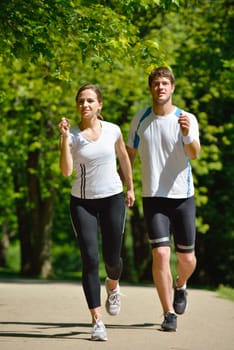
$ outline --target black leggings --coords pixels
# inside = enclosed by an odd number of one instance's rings
[[[124,198],[124,194],[122,193],[109,197],[98,199],[82,199],[71,196],[70,205],[71,220],[75,234],[79,244],[82,261],[82,284],[89,309],[101,306],[101,298],[100,296],[101,288],[99,276],[99,262],[98,239],[98,224],[100,224],[100,229],[102,237],[102,253],[107,275],[111,279],[116,280],[120,278],[122,271],[122,259],[120,258],[125,221],[125,216],[126,210]]]

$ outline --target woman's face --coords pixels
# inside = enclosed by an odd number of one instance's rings
[[[102,102],[98,101],[97,97],[96,92],[91,89],[84,89],[79,95],[77,101],[77,109],[80,114],[82,118],[88,118],[90,119],[99,115],[102,107]]]

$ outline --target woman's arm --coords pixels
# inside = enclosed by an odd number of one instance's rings
[[[123,139],[122,134],[121,134],[115,145],[116,152],[118,157],[122,174],[127,188],[126,199],[126,203],[129,207],[133,205],[135,200],[134,189],[133,181],[132,176],[132,170],[130,161],[127,152]]]
[[[69,123],[67,119],[66,118],[62,118],[60,123],[59,124],[59,128],[61,133],[60,144],[60,168],[64,176],[69,176],[72,174],[73,168],[73,160],[70,147],[69,138]]]

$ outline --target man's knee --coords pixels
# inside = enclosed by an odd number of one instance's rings
[[[184,265],[191,266],[195,266],[196,264],[196,257],[194,252],[188,253],[178,253],[177,251],[177,257],[179,262]]]
[[[161,246],[163,247],[159,247],[155,248],[152,250],[153,262],[158,263],[162,262],[169,261],[170,257],[170,247],[168,246]]]

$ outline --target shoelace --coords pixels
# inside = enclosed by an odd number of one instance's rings
[[[120,301],[120,296],[122,297],[126,297],[126,295],[118,291],[113,291],[109,294],[108,298],[109,302],[115,304]]]
[[[98,319],[95,319],[95,322],[93,326],[94,328],[94,330],[101,329],[102,327],[102,321]]]
[[[119,303],[120,299],[120,293],[118,292],[114,292],[110,294],[109,297],[109,302],[114,305]]]
[[[186,294],[187,294],[185,290],[178,290],[176,291],[177,295],[177,302],[182,302],[186,296]]]

